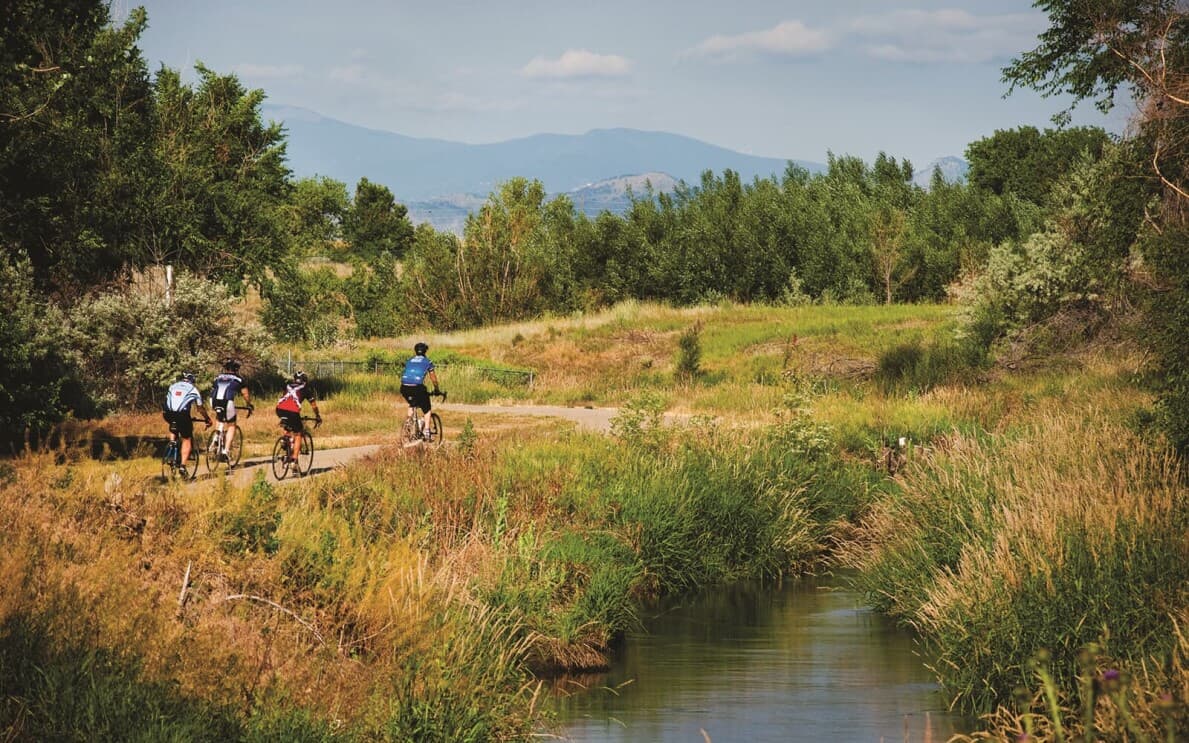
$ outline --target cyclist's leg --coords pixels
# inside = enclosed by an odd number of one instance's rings
[[[234,400],[228,400],[224,409],[223,416],[226,422],[225,431],[222,441],[222,450],[219,454],[227,455],[229,451],[229,446],[234,436],[237,425],[237,412]]]
[[[427,436],[429,428],[429,416],[431,408],[431,402],[427,387],[419,384],[416,395],[416,403],[421,412],[418,422],[419,424],[419,434],[424,438]]]
[[[190,409],[174,412],[174,422],[178,431],[178,438],[180,442],[180,461],[184,463],[188,461],[192,445],[193,425]]]
[[[289,436],[290,444],[290,448],[288,456],[291,461],[295,461],[300,452],[301,440],[301,433],[303,429],[300,413],[294,413],[286,411],[277,411],[279,416],[283,433]]]

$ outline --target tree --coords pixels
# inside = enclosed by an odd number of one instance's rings
[[[177,71],[162,67],[155,80],[155,149],[162,168],[158,200],[152,212],[143,215],[143,225],[153,262],[178,264],[234,287],[245,277],[261,285],[268,269],[283,260],[288,248],[281,211],[289,199],[289,173],[286,167],[282,125],[262,122],[259,109],[265,97],[262,90],[246,90],[234,75],[220,75],[198,63],[199,82],[196,89],[183,83]]]
[[[1043,205],[1053,184],[1064,178],[1071,167],[1087,154],[1093,159],[1099,158],[1111,139],[1100,127],[1081,127],[1059,130],[1046,129],[1043,133],[1033,126],[1023,126],[1015,129],[995,131],[993,135],[969,144],[965,154],[970,166],[967,176],[968,183],[999,195],[1010,193],[1038,205]]]
[[[301,256],[316,255],[327,255],[343,236],[343,224],[350,207],[350,200],[345,183],[326,177],[301,178],[294,183],[286,209],[288,228],[296,254]]]
[[[1065,93],[1078,101],[1095,97],[1098,108],[1109,111],[1120,88],[1129,88],[1138,111],[1138,148],[1144,153],[1145,168],[1163,193],[1160,212],[1150,215],[1151,229],[1138,243],[1151,268],[1149,313],[1145,337],[1156,358],[1156,385],[1171,441],[1183,453],[1189,453],[1189,360],[1184,352],[1185,321],[1189,316],[1189,132],[1189,7],[1184,0],[1041,0],[1036,4],[1048,13],[1050,25],[1036,48],[1019,56],[1003,73],[1010,86],[1032,87],[1047,95]]]
[[[352,254],[364,260],[371,260],[386,252],[397,258],[403,257],[413,242],[413,227],[407,216],[407,206],[396,203],[392,193],[386,186],[361,178],[356,187],[354,201],[344,220],[344,234],[351,247]]]
[[[880,210],[871,223],[871,248],[878,278],[883,283],[886,304],[892,304],[895,288],[910,278],[916,270],[915,266],[904,271],[906,219],[904,212],[891,206]]]
[[[50,3],[16,0],[6,4],[0,29],[0,244],[21,250],[28,257],[38,286],[70,295],[144,261],[134,216],[140,212],[152,178],[151,123],[151,88],[145,63],[134,43],[147,22],[143,10],[135,10],[120,28],[109,27],[108,5],[100,0],[78,0]]]

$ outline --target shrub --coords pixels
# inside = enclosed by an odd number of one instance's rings
[[[143,408],[159,407],[165,389],[182,369],[194,371],[201,379],[203,370],[212,367],[220,358],[231,354],[243,359],[246,366],[263,366],[267,357],[265,332],[259,326],[241,319],[231,311],[232,296],[223,285],[181,274],[177,279],[172,305],[167,306],[162,296],[127,288],[109,292],[78,306],[71,315],[72,342],[79,351],[84,375],[94,397],[107,404]]]
[[[681,334],[678,340],[679,349],[675,372],[675,377],[681,381],[691,381],[700,375],[701,371],[700,364],[702,354],[701,337],[702,327],[700,321]]]
[[[0,261],[0,282],[8,293],[5,310],[0,316],[0,446],[13,445],[22,441],[26,431],[44,431],[51,425],[60,421],[70,412],[80,415],[88,415],[93,410],[80,385],[76,356],[67,345],[62,314],[35,291],[31,264],[26,258],[13,262],[7,259]]]
[[[984,363],[985,352],[972,342],[941,342],[924,345],[915,340],[894,346],[881,354],[877,365],[876,379],[885,392],[897,389],[904,389],[923,392],[940,385],[951,383],[967,378]]]
[[[261,472],[256,478],[243,502],[237,510],[217,515],[214,524],[217,532],[221,533],[220,546],[228,554],[237,554],[249,552],[275,553],[280,545],[275,533],[282,519],[278,509],[276,493]]]

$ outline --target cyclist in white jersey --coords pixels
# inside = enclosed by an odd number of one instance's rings
[[[170,424],[171,440],[179,436],[181,440],[181,462],[189,461],[193,432],[193,423],[190,410],[195,407],[209,428],[213,422],[203,406],[201,394],[195,384],[195,374],[186,372],[179,375],[176,382],[168,389],[163,408],[163,419]]]

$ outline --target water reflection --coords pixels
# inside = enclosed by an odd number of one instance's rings
[[[704,741],[703,730],[714,743],[737,741],[903,741],[943,740],[969,723],[946,712],[929,670],[925,669],[909,636],[859,604],[859,597],[835,579],[803,579],[778,587],[742,586],[718,590],[679,606],[669,606],[647,622],[645,633],[628,636],[610,673],[558,683],[572,695],[559,694],[556,703],[564,737],[582,743]]]

